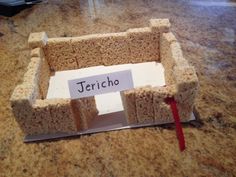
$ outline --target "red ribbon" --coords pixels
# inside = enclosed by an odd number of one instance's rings
[[[183,150],[187,147],[185,147],[185,140],[182,128],[180,121],[177,105],[177,103],[173,97],[169,97],[171,98],[167,98],[166,97],[165,102],[170,105],[172,112],[173,117],[174,117],[176,129],[176,134],[178,139],[180,151],[185,151]]]

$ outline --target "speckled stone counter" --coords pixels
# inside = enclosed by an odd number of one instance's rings
[[[57,0],[50,0],[26,9],[12,17],[0,17],[0,177],[19,176],[100,176],[108,177],[147,176],[234,176],[236,172],[236,44],[236,1],[173,1],[144,1],[97,0],[81,1],[73,0],[69,1]],[[22,81],[22,77],[30,60],[27,43],[28,35],[32,32],[46,31],[49,37],[70,36],[77,36],[86,34],[124,31],[130,28],[145,26],[149,18],[169,18],[172,25],[172,30],[181,44],[186,59],[196,68],[200,83],[200,92],[195,103],[195,110],[198,120],[190,124],[184,125],[184,130],[187,148],[183,153],[179,152],[174,126],[155,127],[126,130],[103,133],[77,138],[47,142],[24,144],[22,140],[23,136],[11,112],[9,98],[15,86]]]

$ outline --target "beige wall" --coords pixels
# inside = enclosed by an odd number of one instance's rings
[[[190,117],[198,87],[198,80],[194,68],[190,66],[184,58],[179,44],[173,34],[169,32],[170,24],[167,19],[151,19],[149,27],[132,29],[119,33],[98,34],[69,38],[47,38],[46,32],[36,33],[32,33],[29,38],[29,45],[32,49],[31,54],[31,60],[25,74],[23,83],[17,86],[12,94],[11,101],[13,112],[22,130],[26,134],[34,134],[64,132],[75,132],[79,130],[89,128],[89,124],[93,117],[97,116],[97,111],[94,97],[74,100],[66,99],[57,99],[47,100],[46,98],[50,76],[55,71],[74,69],[99,65],[112,65],[128,63],[137,63],[151,61],[162,62],[165,69],[165,78],[167,87],[149,87],[137,88],[122,92],[121,95],[127,120],[130,124],[135,123],[158,122],[165,121],[162,119],[173,119],[170,108],[164,101],[166,97],[173,97],[177,100],[181,118],[186,119]]]

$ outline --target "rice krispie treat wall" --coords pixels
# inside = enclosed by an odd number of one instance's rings
[[[24,76],[23,83],[17,86],[14,91],[11,98],[11,102],[14,115],[21,128],[26,135],[37,134],[44,134],[60,132],[75,132],[81,130],[88,129],[91,122],[98,113],[96,106],[94,97],[73,100],[67,99],[46,99],[50,76],[58,71],[83,68],[93,66],[102,65],[106,66],[129,63],[138,63],[152,61],[161,62],[165,69],[165,76],[166,86],[160,87],[152,87],[148,86],[140,88],[136,88],[121,92],[121,96],[128,125],[129,124],[163,122],[173,119],[169,105],[164,102],[167,97],[174,97],[178,104],[179,113],[182,120],[188,120],[191,114],[198,87],[198,80],[194,68],[189,65],[186,59],[184,59],[180,45],[173,34],[169,31],[170,27],[170,23],[168,19],[151,19],[149,27],[129,29],[125,32],[117,33],[99,34],[95,34],[77,37],[53,38],[48,38],[45,32],[35,33],[31,33],[28,40],[31,51],[31,60]]]

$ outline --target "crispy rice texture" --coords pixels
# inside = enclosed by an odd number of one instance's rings
[[[101,34],[95,34],[77,37],[55,38],[48,38],[45,32],[35,33],[30,34],[28,42],[31,49],[31,60],[29,64],[22,83],[16,87],[11,97],[11,105],[16,119],[23,132],[27,135],[38,134],[47,134],[59,132],[75,132],[89,128],[89,124],[98,113],[96,106],[94,97],[73,100],[67,99],[46,99],[50,76],[57,71],[83,68],[93,66],[102,65],[106,66],[129,63],[139,63],[151,61],[161,62],[165,69],[165,76],[166,86],[162,87],[153,87],[147,86],[124,91],[120,92],[126,117],[128,124],[159,122],[163,122],[173,119],[170,107],[165,102],[166,97],[174,97],[177,102],[181,120],[189,120],[192,111],[194,102],[198,89],[198,79],[194,68],[188,64],[187,60],[183,56],[180,45],[173,34],[170,31],[170,23],[168,19],[151,19],[149,22],[149,27],[130,29],[125,32]]]

